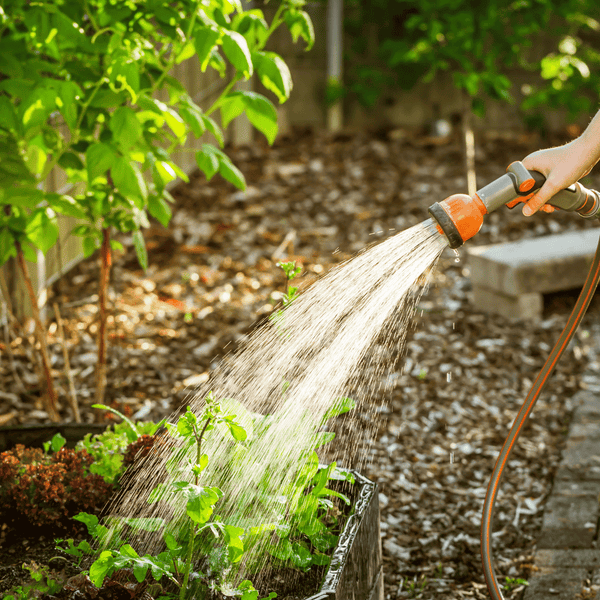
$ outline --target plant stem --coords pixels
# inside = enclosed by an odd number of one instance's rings
[[[241,80],[243,76],[241,73],[237,73],[227,85],[222,92],[218,97],[213,104],[205,113],[206,116],[208,116],[217,109],[220,102],[222,98],[226,96],[236,83]]]
[[[17,259],[23,279],[25,283],[30,300],[32,313],[36,328],[36,332],[40,348],[40,353],[46,386],[46,395],[44,398],[45,407],[52,421],[56,422],[60,421],[57,409],[57,395],[54,387],[48,355],[45,331],[42,324],[39,311],[38,302],[26,264],[21,245],[19,241],[15,240],[15,244],[17,252]]]
[[[81,423],[81,418],[77,398],[76,392],[71,371],[69,355],[66,343],[62,321],[58,304],[55,302],[53,306],[57,323],[58,333],[61,343],[63,354],[65,370],[65,374],[67,379],[69,390],[69,398],[74,418],[76,423]]]
[[[186,558],[185,568],[184,573],[184,578],[180,590],[179,596],[179,600],[184,600],[186,594],[189,578],[193,556],[194,545],[196,533],[196,528],[195,523],[191,520],[190,529],[190,540]]]
[[[179,596],[180,600],[184,600],[193,558],[194,543],[197,532],[195,522],[190,520],[190,541],[187,553],[184,571],[184,579],[181,587]],[[196,464],[200,463],[201,451],[201,445],[203,436],[208,426],[212,419],[208,418],[204,424],[204,425],[199,435],[194,424],[193,427],[193,432],[196,439]],[[198,485],[198,474],[195,474],[194,479],[195,485]]]
[[[104,399],[106,384],[106,358],[107,336],[106,323],[107,325],[107,295],[109,278],[111,263],[110,238],[110,227],[104,227],[102,231],[102,241],[100,261],[99,300],[99,309],[98,354],[96,376],[96,385],[95,402],[100,404],[104,403]]]

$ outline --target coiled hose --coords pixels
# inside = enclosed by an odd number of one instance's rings
[[[481,552],[484,575],[490,596],[494,600],[504,600],[500,589],[495,575],[491,545],[491,532],[494,504],[503,472],[511,452],[531,411],[561,356],[576,330],[590,303],[600,279],[600,241],[582,290],[565,326],[531,388],[513,424],[497,459],[488,487],[483,509],[481,531]]]

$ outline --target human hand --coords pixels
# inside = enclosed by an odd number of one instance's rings
[[[543,174],[546,178],[544,185],[526,202],[522,212],[526,216],[530,216],[539,210],[546,212],[553,212],[555,208],[546,203],[557,193],[587,175],[598,160],[595,152],[586,144],[586,140],[580,137],[563,146],[536,151],[524,158],[522,162],[527,169],[537,171]]]

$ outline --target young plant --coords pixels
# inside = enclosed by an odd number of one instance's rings
[[[32,565],[23,564],[22,569],[29,571],[33,583],[25,586],[19,586],[9,591],[8,595],[4,595],[4,600],[28,600],[34,597],[39,597],[43,594],[54,595],[62,589],[62,585],[52,577],[48,570],[47,566],[40,567],[34,564]]]
[[[193,560],[199,548],[205,546],[207,534],[220,542],[230,564],[240,560],[244,550],[242,538],[243,529],[223,523],[219,517],[213,514],[215,506],[224,493],[217,487],[200,485],[200,475],[208,465],[208,455],[204,453],[202,444],[206,434],[222,424],[235,441],[246,440],[246,431],[236,420],[234,416],[224,413],[214,398],[209,394],[201,418],[189,409],[179,419],[176,425],[167,424],[167,431],[184,440],[184,450],[193,449],[189,464],[177,466],[190,469],[193,476],[193,482],[182,480],[157,485],[148,498],[149,503],[161,501],[171,503],[183,499],[187,523],[171,526],[159,518],[144,519],[126,518],[113,520],[110,532],[111,544],[121,545],[118,549],[104,549],[90,568],[90,580],[100,588],[104,580],[120,568],[132,568],[137,581],[143,581],[149,570],[157,581],[165,577],[179,588],[178,597],[182,600],[187,596],[192,588],[201,591],[206,574],[193,572]],[[125,526],[146,531],[158,531],[162,529],[166,550],[156,556],[146,555],[140,557],[130,544],[121,542],[121,534]],[[85,522],[90,534],[108,541],[110,531],[88,515],[80,515],[79,519]],[[245,586],[243,597],[252,598],[253,589],[248,582]],[[182,458],[181,452],[175,452],[176,461]],[[72,553],[86,550],[77,546]]]
[[[167,4],[154,0],[116,3],[103,0],[75,0],[27,2],[6,0],[0,8],[1,44],[0,77],[0,202],[6,209],[0,212],[0,265],[16,256],[29,291],[40,343],[49,399],[46,407],[53,418],[57,418],[56,399],[44,341],[45,334],[24,260],[36,261],[36,248],[45,253],[58,239],[58,213],[82,220],[72,233],[82,237],[85,257],[100,248],[99,316],[96,402],[103,400],[106,383],[106,304],[112,249],[121,245],[112,237],[115,231],[130,235],[142,268],[147,267],[147,256],[142,229],[149,226],[149,214],[166,226],[170,219],[172,198],[165,187],[178,178],[189,180],[172,158],[172,153],[185,143],[190,134],[198,138],[209,132],[220,147],[206,142],[196,153],[196,162],[209,181],[217,172],[240,189],[245,187],[244,177],[222,150],[225,135],[211,115],[219,109],[223,128],[245,111],[250,122],[272,143],[277,133],[277,112],[270,100],[255,92],[234,90],[235,83],[256,73],[265,87],[284,103],[292,89],[291,73],[279,55],[263,50],[271,35],[285,23],[295,42],[302,36],[309,48],[315,40],[311,20],[303,8],[304,0],[282,0],[269,25],[260,9],[244,10],[239,0],[178,0]],[[202,71],[213,68],[221,77],[232,76],[209,109],[199,108],[183,85],[170,74],[175,66],[189,59],[197,60]],[[62,169],[77,191],[74,196],[44,191],[54,169]],[[156,97],[162,90],[169,98],[164,102]]]
[[[201,599],[212,590],[249,600],[258,600],[258,592],[247,578],[235,586],[231,583],[239,573],[235,568],[242,565],[246,573],[255,573],[261,561],[251,551],[259,547],[272,556],[273,564],[305,571],[313,565],[326,565],[329,560],[328,553],[337,542],[340,512],[334,503],[335,498],[349,505],[349,498],[327,485],[332,480],[353,483],[353,476],[333,463],[325,467],[320,465],[315,450],[308,453],[300,464],[290,464],[289,469],[294,475],[285,489],[277,487],[266,472],[258,482],[248,473],[242,496],[237,498],[231,513],[222,489],[240,461],[247,465],[260,448],[260,437],[268,435],[270,429],[277,426],[278,416],[249,413],[241,404],[231,399],[217,401],[211,392],[205,399],[202,412],[199,416],[188,408],[175,424],[166,424],[167,431],[177,442],[166,464],[170,479],[155,486],[148,498],[149,503],[166,503],[175,508],[184,507],[183,516],[167,521],[160,517],[138,518],[110,517],[106,527],[93,515],[79,514],[77,519],[85,523],[90,534],[99,540],[104,549],[90,568],[89,577],[98,588],[120,568],[131,568],[137,581],[143,581],[149,573],[157,581],[167,578],[180,600],[193,593]],[[128,531],[161,532],[165,549],[157,555],[139,555],[128,539]],[[354,407],[352,400],[344,398],[335,402],[321,423]],[[65,551],[79,558],[90,550],[88,542],[76,544],[68,540]],[[278,502],[287,516],[285,522],[273,521],[269,507]],[[313,449],[330,441],[335,434],[320,431],[314,438]],[[219,462],[211,469],[206,447],[220,450]],[[201,484],[205,473],[212,485]]]
[[[282,308],[275,311],[268,317],[273,323],[280,324],[283,318],[285,308],[291,304],[298,296],[298,287],[294,286],[290,286],[290,282],[300,274],[302,270],[301,266],[296,267],[295,261],[290,261],[288,262],[279,262],[275,265],[282,269],[286,277],[286,284],[282,301]]]

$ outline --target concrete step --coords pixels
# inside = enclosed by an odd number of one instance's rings
[[[530,319],[541,317],[543,309],[543,294],[582,287],[595,253],[600,235],[600,228],[593,227],[585,230],[541,237],[508,243],[483,246],[467,247],[467,252],[473,286],[473,300],[477,309],[511,318]]]

